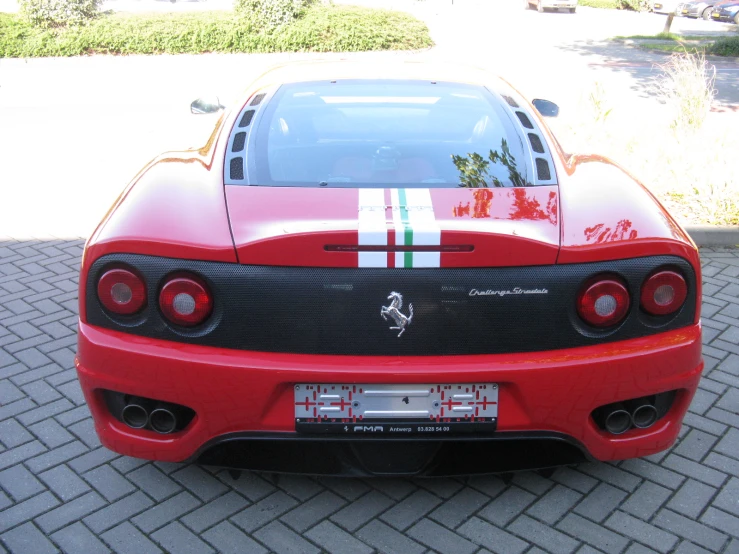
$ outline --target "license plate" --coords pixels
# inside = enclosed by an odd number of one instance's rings
[[[712,17],[717,19],[719,18],[719,14],[715,13],[712,13],[711,15]]]
[[[441,435],[446,434],[487,432],[495,431],[498,413],[498,385],[491,383],[477,384],[300,384],[294,386],[295,419],[296,431],[303,433],[362,435],[388,435],[417,434]]]
[[[687,14],[688,12],[687,8],[686,10],[685,8],[683,11],[682,9],[682,14]]]
[[[654,4],[655,9],[661,9],[663,7],[662,4]]]

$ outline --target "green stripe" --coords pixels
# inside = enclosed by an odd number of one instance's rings
[[[404,246],[410,246],[413,244],[413,230],[409,223],[406,201],[406,194],[405,189],[398,189],[398,197],[400,206],[401,220],[404,226]],[[404,252],[404,267],[408,268],[412,268],[413,254],[412,252]]]

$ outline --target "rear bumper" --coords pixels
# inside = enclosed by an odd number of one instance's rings
[[[378,441],[388,453],[400,444],[416,445],[415,452],[426,452],[430,457],[416,469],[418,473],[449,473],[432,467],[448,467],[453,444],[474,452],[481,460],[507,456],[511,464],[481,463],[479,469],[467,468],[459,473],[490,472],[575,462],[590,457],[604,461],[648,455],[666,449],[675,441],[684,415],[697,386],[702,368],[700,325],[638,339],[571,349],[534,353],[466,356],[402,357],[302,355],[248,352],[147,339],[80,323],[77,370],[102,443],[110,449],[129,456],[173,462],[198,458],[205,463],[264,470],[346,474],[383,472],[381,467],[367,466],[366,441],[326,438],[316,441],[294,432],[293,386],[297,383],[401,383],[494,382],[500,384],[498,431],[486,437],[457,437],[394,441],[389,439]],[[186,405],[197,413],[185,430],[168,435],[129,428],[112,416],[103,398],[102,390],[111,390]],[[609,403],[673,390],[678,391],[669,412],[649,429],[634,429],[616,437],[600,430],[589,415],[595,408]],[[304,461],[319,444],[330,446],[332,462],[324,468]],[[543,462],[531,460],[544,451]],[[404,473],[398,468],[391,468],[390,473]]]

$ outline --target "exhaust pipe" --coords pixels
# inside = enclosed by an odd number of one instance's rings
[[[655,406],[650,404],[642,404],[634,409],[631,416],[634,426],[643,429],[651,427],[658,419],[658,412]]]
[[[148,421],[151,429],[160,434],[167,434],[171,433],[176,429],[177,423],[177,418],[174,412],[167,407],[160,405],[150,413]]]
[[[125,424],[132,428],[138,429],[145,427],[149,419],[149,406],[150,402],[146,399],[138,397],[133,397],[123,408],[121,414],[121,418]]]
[[[604,426],[609,433],[616,435],[621,434],[629,430],[632,424],[632,416],[624,407],[622,403],[612,405],[610,410],[605,417]]]

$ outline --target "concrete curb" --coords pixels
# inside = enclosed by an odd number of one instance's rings
[[[720,226],[698,225],[685,226],[686,231],[697,245],[702,247],[713,246],[720,246],[739,247],[739,226]]]

